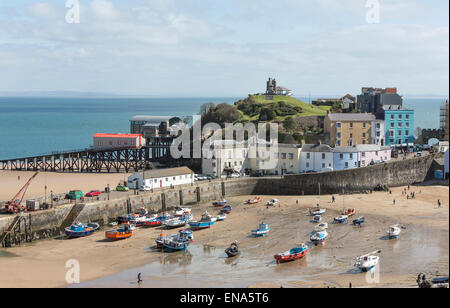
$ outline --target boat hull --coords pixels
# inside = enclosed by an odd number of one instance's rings
[[[290,262],[295,260],[300,259],[306,256],[308,252],[308,250],[306,250],[298,253],[287,255],[280,255],[278,254],[274,256],[275,259],[277,263],[281,263]]]
[[[132,231],[109,231],[105,232],[105,237],[110,240],[113,241],[121,240],[126,239],[131,237],[133,233]]]
[[[269,230],[265,231],[256,230],[252,230],[252,235],[255,237],[262,237],[266,236],[269,232]]]
[[[192,230],[197,230],[209,228],[213,225],[214,225],[215,221],[211,222],[197,222],[189,223],[190,226]]]

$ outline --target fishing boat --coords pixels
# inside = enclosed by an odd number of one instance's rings
[[[223,200],[217,201],[212,203],[213,206],[224,206],[228,203],[227,202],[225,199],[221,199]]]
[[[325,223],[321,223],[315,226],[314,230],[316,231],[320,231],[328,229],[328,223],[324,222]]]
[[[208,228],[213,225],[216,221],[216,218],[211,216],[208,212],[205,212],[199,221],[190,221],[189,224],[191,228],[191,229],[196,230],[207,228]]]
[[[387,232],[388,236],[390,239],[395,238],[399,238],[401,231],[400,227],[397,226],[399,225],[394,225],[390,226],[388,231]]]
[[[179,227],[184,226],[193,219],[193,215],[191,214],[183,214],[183,216],[169,219],[162,221],[162,224],[168,228],[175,228]]]
[[[317,222],[318,223],[322,221],[322,216],[320,215],[315,215],[313,218],[313,222]]]
[[[311,235],[310,239],[316,246],[325,242],[328,237],[328,232],[324,229],[320,230],[316,230],[311,233]]]
[[[326,209],[318,208],[314,209],[310,209],[309,212],[311,216],[321,215],[325,213],[326,211]]]
[[[240,254],[240,252],[238,248],[238,243],[239,242],[235,241],[225,250],[225,252],[229,258],[234,257]]]
[[[366,254],[356,258],[355,265],[357,267],[363,271],[364,272],[370,271],[371,270],[375,268],[379,261],[379,256],[374,255],[377,253],[381,253],[381,250],[377,250],[368,254]]]
[[[160,249],[163,248],[164,240],[166,239],[166,235],[163,233],[161,233],[155,241],[156,243],[156,248]]]
[[[124,239],[131,237],[133,233],[133,230],[132,230],[125,225],[125,226],[121,228],[116,230],[106,231],[105,233],[105,237],[113,241]]]
[[[173,216],[175,217],[179,217],[184,215],[185,214],[189,214],[191,213],[191,209],[190,208],[176,207],[173,212]]]
[[[120,224],[123,226],[127,226],[130,230],[136,230],[136,225],[130,222],[128,222]]]
[[[144,208],[138,208],[135,213],[123,215],[118,217],[118,222],[120,223],[131,222],[138,225],[143,225],[145,220],[153,218],[147,216],[148,214],[148,210]]]
[[[221,214],[227,214],[231,213],[232,209],[233,208],[229,205],[227,205],[223,207],[220,211]]]
[[[307,255],[308,251],[308,246],[303,243],[299,243],[293,248],[289,250],[282,253],[276,254],[274,257],[277,263],[280,263],[292,261],[299,259]]]
[[[349,217],[353,216],[354,214],[355,216],[356,210],[354,209],[346,209],[348,210],[344,210],[341,214],[342,215],[347,215]]]
[[[252,230],[251,232],[253,236],[258,237],[265,236],[269,233],[270,229],[269,225],[264,223],[260,223],[258,229]]]
[[[220,215],[216,216],[216,221],[224,221],[226,219],[227,215],[225,214],[218,214]]]
[[[70,227],[65,228],[65,234],[70,238],[83,237],[91,235],[93,233],[98,230],[100,226],[99,225],[98,223],[89,223],[85,224],[77,221],[73,223]]]
[[[355,219],[352,221],[353,225],[358,226],[360,226],[364,224],[365,222],[365,218],[363,217],[358,217],[360,218]]]
[[[334,222],[337,223],[346,224],[348,219],[348,216],[346,215],[340,215],[334,218]]]
[[[277,199],[271,199],[271,200],[267,202],[268,207],[269,206],[273,206],[277,204],[279,204],[279,200]]]
[[[162,225],[163,222],[171,218],[171,217],[168,213],[164,212],[158,216],[152,219],[146,220],[144,224],[145,226],[150,227],[158,226]]]
[[[192,231],[188,230],[179,230],[178,234],[171,236],[165,238],[162,246],[170,252],[173,251],[177,251],[186,250],[186,249],[193,240],[193,236]]]
[[[261,197],[255,197],[252,199],[250,199],[246,201],[246,204],[255,204],[260,202],[261,201]]]

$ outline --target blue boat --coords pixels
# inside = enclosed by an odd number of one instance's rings
[[[348,216],[346,215],[341,215],[339,216],[334,218],[334,222],[337,223],[346,224],[348,219]]]
[[[99,227],[100,227],[98,223],[89,223],[85,224],[78,222],[74,222],[70,227],[66,228],[65,229],[65,233],[69,238],[73,238],[89,236],[90,235],[99,229]]]
[[[328,232],[325,230],[321,230],[319,231],[313,231],[311,234],[310,240],[316,245],[323,243],[328,237]]]
[[[265,236],[269,233],[270,229],[269,225],[264,223],[261,223],[258,228],[259,229],[252,230],[251,232],[253,236],[258,237]]]
[[[231,213],[232,209],[233,208],[229,205],[226,206],[225,206],[221,209],[220,213],[224,214],[228,214]]]
[[[179,230],[178,234],[170,236],[164,239],[163,243],[163,247],[167,249],[169,252],[176,251],[186,250],[189,245],[193,240],[193,235],[192,231],[188,230]]]
[[[353,225],[358,226],[360,226],[364,224],[365,223],[365,219],[364,217],[360,217],[352,221],[353,223]]]
[[[208,214],[208,212],[205,212],[199,221],[193,221],[189,222],[191,229],[196,230],[207,228],[208,228],[213,225],[216,221],[217,219]]]
[[[228,202],[224,199],[220,200],[222,201],[217,201],[212,203],[214,207],[215,206],[225,206],[227,203]]]

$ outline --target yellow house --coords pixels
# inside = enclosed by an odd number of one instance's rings
[[[329,113],[325,118],[324,125],[325,132],[329,134],[332,146],[352,146],[358,144],[370,144],[371,140],[372,122],[376,119],[373,114],[363,113],[337,113],[333,114]]]

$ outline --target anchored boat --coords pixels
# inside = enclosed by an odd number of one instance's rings
[[[90,223],[84,224],[78,221],[74,223],[70,226],[71,227],[65,228],[65,234],[70,238],[83,237],[91,235],[93,233],[98,230],[100,226],[99,225],[98,223]]]
[[[400,227],[397,226],[399,225],[394,225],[390,226],[388,231],[387,232],[388,236],[390,239],[395,238],[399,238],[401,231]]]
[[[227,205],[223,207],[220,211],[220,213],[224,214],[228,214],[231,213],[232,209],[233,208],[229,205]]]
[[[217,201],[212,203],[213,206],[224,206],[228,203],[227,202],[225,199],[221,199],[223,200]]]
[[[329,235],[327,231],[324,229],[320,229],[322,230],[316,230],[311,233],[311,235],[310,239],[316,246],[325,242]]]
[[[347,223],[348,217],[347,215],[341,215],[339,216],[334,218],[334,222],[338,223],[345,224]]]
[[[260,202],[261,201],[261,197],[255,197],[255,198],[247,200],[246,203],[247,204],[255,204]]]
[[[365,218],[363,217],[358,217],[360,218],[355,219],[352,221],[353,225],[358,226],[360,226],[364,224],[365,222]]]
[[[357,257],[355,262],[355,266],[362,270],[364,272],[370,271],[371,270],[375,268],[379,261],[379,256],[374,255],[381,252],[381,250],[377,250],[368,254]]]
[[[269,225],[264,223],[260,223],[258,229],[256,229],[251,231],[252,235],[256,237],[265,236],[269,233],[270,229]]]
[[[113,241],[124,239],[131,237],[133,233],[133,229],[132,231],[126,224],[124,227],[116,230],[106,231],[105,233],[105,237]]]
[[[183,214],[183,216],[165,220],[166,221],[162,221],[162,224],[166,226],[166,228],[175,228],[179,227],[184,226],[193,219],[193,215],[191,214]]]
[[[299,243],[293,248],[289,250],[282,253],[276,254],[274,257],[277,263],[287,262],[302,258],[303,257],[308,253],[308,246],[303,243]]]
[[[208,212],[205,212],[199,221],[193,221],[189,222],[191,229],[196,230],[207,228],[208,228],[213,225],[216,221],[216,218],[211,216]]]
[[[320,215],[315,215],[313,218],[313,222],[317,222],[318,223],[322,221],[322,216]]]
[[[309,212],[311,216],[315,216],[324,214],[326,211],[326,209],[318,208],[314,209],[310,209]]]
[[[277,199],[271,199],[271,200],[267,202],[268,207],[269,206],[273,206],[277,204],[279,204],[279,200]]]
[[[225,250],[225,252],[229,258],[234,257],[240,254],[240,252],[238,248],[238,243],[239,242],[235,241]]]
[[[186,250],[186,249],[193,240],[193,235],[192,231],[188,230],[179,230],[178,234],[173,235],[165,238],[163,243],[163,247],[169,251],[175,251]]]
[[[324,222],[325,223],[321,223],[317,225],[316,225],[314,230],[317,231],[322,231],[328,229],[328,223]]]
[[[356,210],[354,209],[346,209],[348,210],[344,210],[341,214],[342,215],[347,215],[349,217],[353,216],[354,214],[355,216]]]
[[[165,221],[171,218],[171,217],[167,212],[163,212],[158,216],[152,219],[145,221],[144,225],[148,227],[160,226]]]
[[[190,208],[176,207],[173,212],[174,213],[174,217],[180,217],[184,215],[185,214],[189,214],[191,213],[191,209]]]
[[[220,215],[216,216],[216,221],[224,221],[226,219],[227,215],[225,214],[218,214]]]

